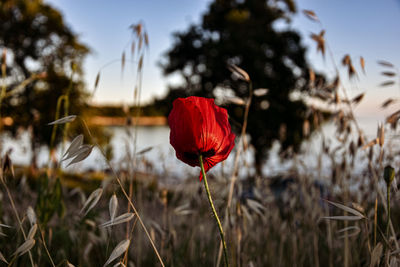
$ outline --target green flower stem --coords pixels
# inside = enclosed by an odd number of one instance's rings
[[[390,183],[387,187],[387,219],[386,234],[388,241],[389,239],[389,234],[390,218]]]
[[[229,266],[228,259],[227,249],[222,226],[217,213],[214,206],[213,201],[211,197],[210,191],[208,186],[207,179],[203,163],[203,159],[202,155],[199,155],[199,161],[203,178],[205,188],[209,202],[211,208],[217,223],[219,229],[221,240],[223,247],[224,252],[225,264],[227,267]]]

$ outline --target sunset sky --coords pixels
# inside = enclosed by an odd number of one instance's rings
[[[317,33],[322,29],[320,24],[311,21],[304,16],[301,10],[306,9],[314,11],[320,19],[326,32],[326,40],[338,65],[345,54],[349,53],[358,72],[358,78],[349,83],[345,71],[342,76],[351,97],[366,91],[365,99],[355,110],[362,116],[371,116],[381,119],[396,107],[383,111],[378,107],[387,97],[398,98],[400,90],[399,83],[391,87],[380,87],[379,84],[387,80],[380,73],[385,69],[376,63],[379,59],[387,60],[400,67],[400,1],[392,0],[378,1],[374,0],[352,1],[339,0],[335,1],[303,0],[297,2],[298,11],[290,27],[300,32],[303,37],[303,43],[308,47],[307,56],[313,67],[331,77],[334,72],[333,63],[328,55],[325,60],[316,52],[315,45],[309,36],[312,32]],[[92,48],[93,52],[87,59],[85,65],[85,77],[88,89],[93,88],[96,75],[101,67],[113,60],[120,58],[131,37],[130,24],[143,22],[149,35],[150,48],[144,62],[144,72],[142,100],[147,101],[166,92],[167,82],[173,82],[173,78],[166,80],[157,64],[162,59],[162,55],[172,46],[172,32],[185,30],[189,24],[199,22],[202,14],[206,11],[210,1],[202,0],[166,0],[143,1],[123,0],[115,1],[103,0],[93,1],[47,0],[63,13],[68,24],[79,35],[81,40]],[[125,71],[121,74],[121,64],[117,62],[101,70],[101,77],[94,101],[99,103],[132,104],[134,81],[134,64],[127,64]],[[366,63],[366,76],[362,73],[359,63],[360,56],[364,56]]]

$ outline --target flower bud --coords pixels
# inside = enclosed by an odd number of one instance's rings
[[[387,165],[384,169],[384,178],[387,185],[388,186],[390,186],[393,181],[395,176],[395,172],[394,168],[393,168],[389,165]]]

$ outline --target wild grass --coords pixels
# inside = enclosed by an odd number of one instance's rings
[[[246,136],[247,112],[243,118],[242,131],[233,154],[234,162],[233,169],[225,172],[227,176],[210,175],[210,186],[216,208],[222,218],[231,266],[399,266],[399,196],[396,183],[387,183],[384,178],[384,166],[389,165],[398,170],[397,149],[390,144],[391,140],[385,142],[385,131],[392,131],[385,125],[380,126],[377,137],[368,143],[353,113],[354,106],[363,99],[361,95],[350,100],[339,76],[339,67],[332,58],[339,77],[330,85],[323,88],[310,70],[310,90],[322,91],[336,112],[333,119],[336,125],[335,143],[320,132],[313,133],[321,136],[320,152],[314,156],[318,166],[311,170],[305,166],[301,155],[289,154],[294,164],[291,170],[274,177],[238,177],[238,171],[246,166],[243,152],[249,148]],[[157,174],[149,167],[145,176],[139,176],[136,145],[137,127],[127,129],[133,146],[127,148],[126,169],[116,169],[108,159],[110,172],[103,172],[103,181],[91,181],[86,190],[66,186],[62,181],[67,177],[55,164],[29,177],[25,171],[15,170],[9,155],[2,155],[0,174],[1,185],[0,204],[0,262],[5,266],[100,266],[113,264],[124,266],[220,266],[221,248],[218,233],[201,184],[196,177],[182,177],[179,183],[168,183],[165,174]],[[81,118],[72,116],[66,109],[64,119],[57,115],[54,124],[78,123],[88,140],[76,136],[64,155],[77,162],[85,160],[94,146],[101,149],[90,133],[90,129]],[[135,104],[140,107],[141,75],[144,53],[139,46],[138,81],[134,90]],[[233,71],[249,83],[249,97],[243,100],[247,111],[254,95],[251,86],[251,75],[233,65]],[[147,34],[140,24],[133,26],[137,44],[148,43]],[[322,32],[313,36],[321,53],[330,52]],[[343,65],[351,76],[357,74],[349,56],[344,56]],[[396,126],[400,116],[398,111],[387,118],[388,125]],[[319,22],[315,13],[307,10],[306,15]],[[140,110],[135,114],[126,114],[135,118],[140,116]],[[324,161],[329,162],[329,170],[324,170]],[[388,68],[395,68],[391,63],[384,62]],[[126,62],[123,52],[122,69]],[[99,73],[95,83],[96,88],[100,78]],[[363,70],[365,63],[363,59],[360,64]]]

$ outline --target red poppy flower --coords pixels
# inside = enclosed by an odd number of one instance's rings
[[[228,119],[228,115],[226,109],[216,106],[213,99],[192,96],[187,98],[178,98],[173,103],[173,108],[168,117],[170,129],[170,143],[175,149],[177,158],[193,167],[199,166],[199,155],[203,156],[204,167],[206,172],[218,163],[226,159],[234,146],[235,135],[231,132],[231,128]],[[200,171],[200,180],[202,179],[202,175]]]

